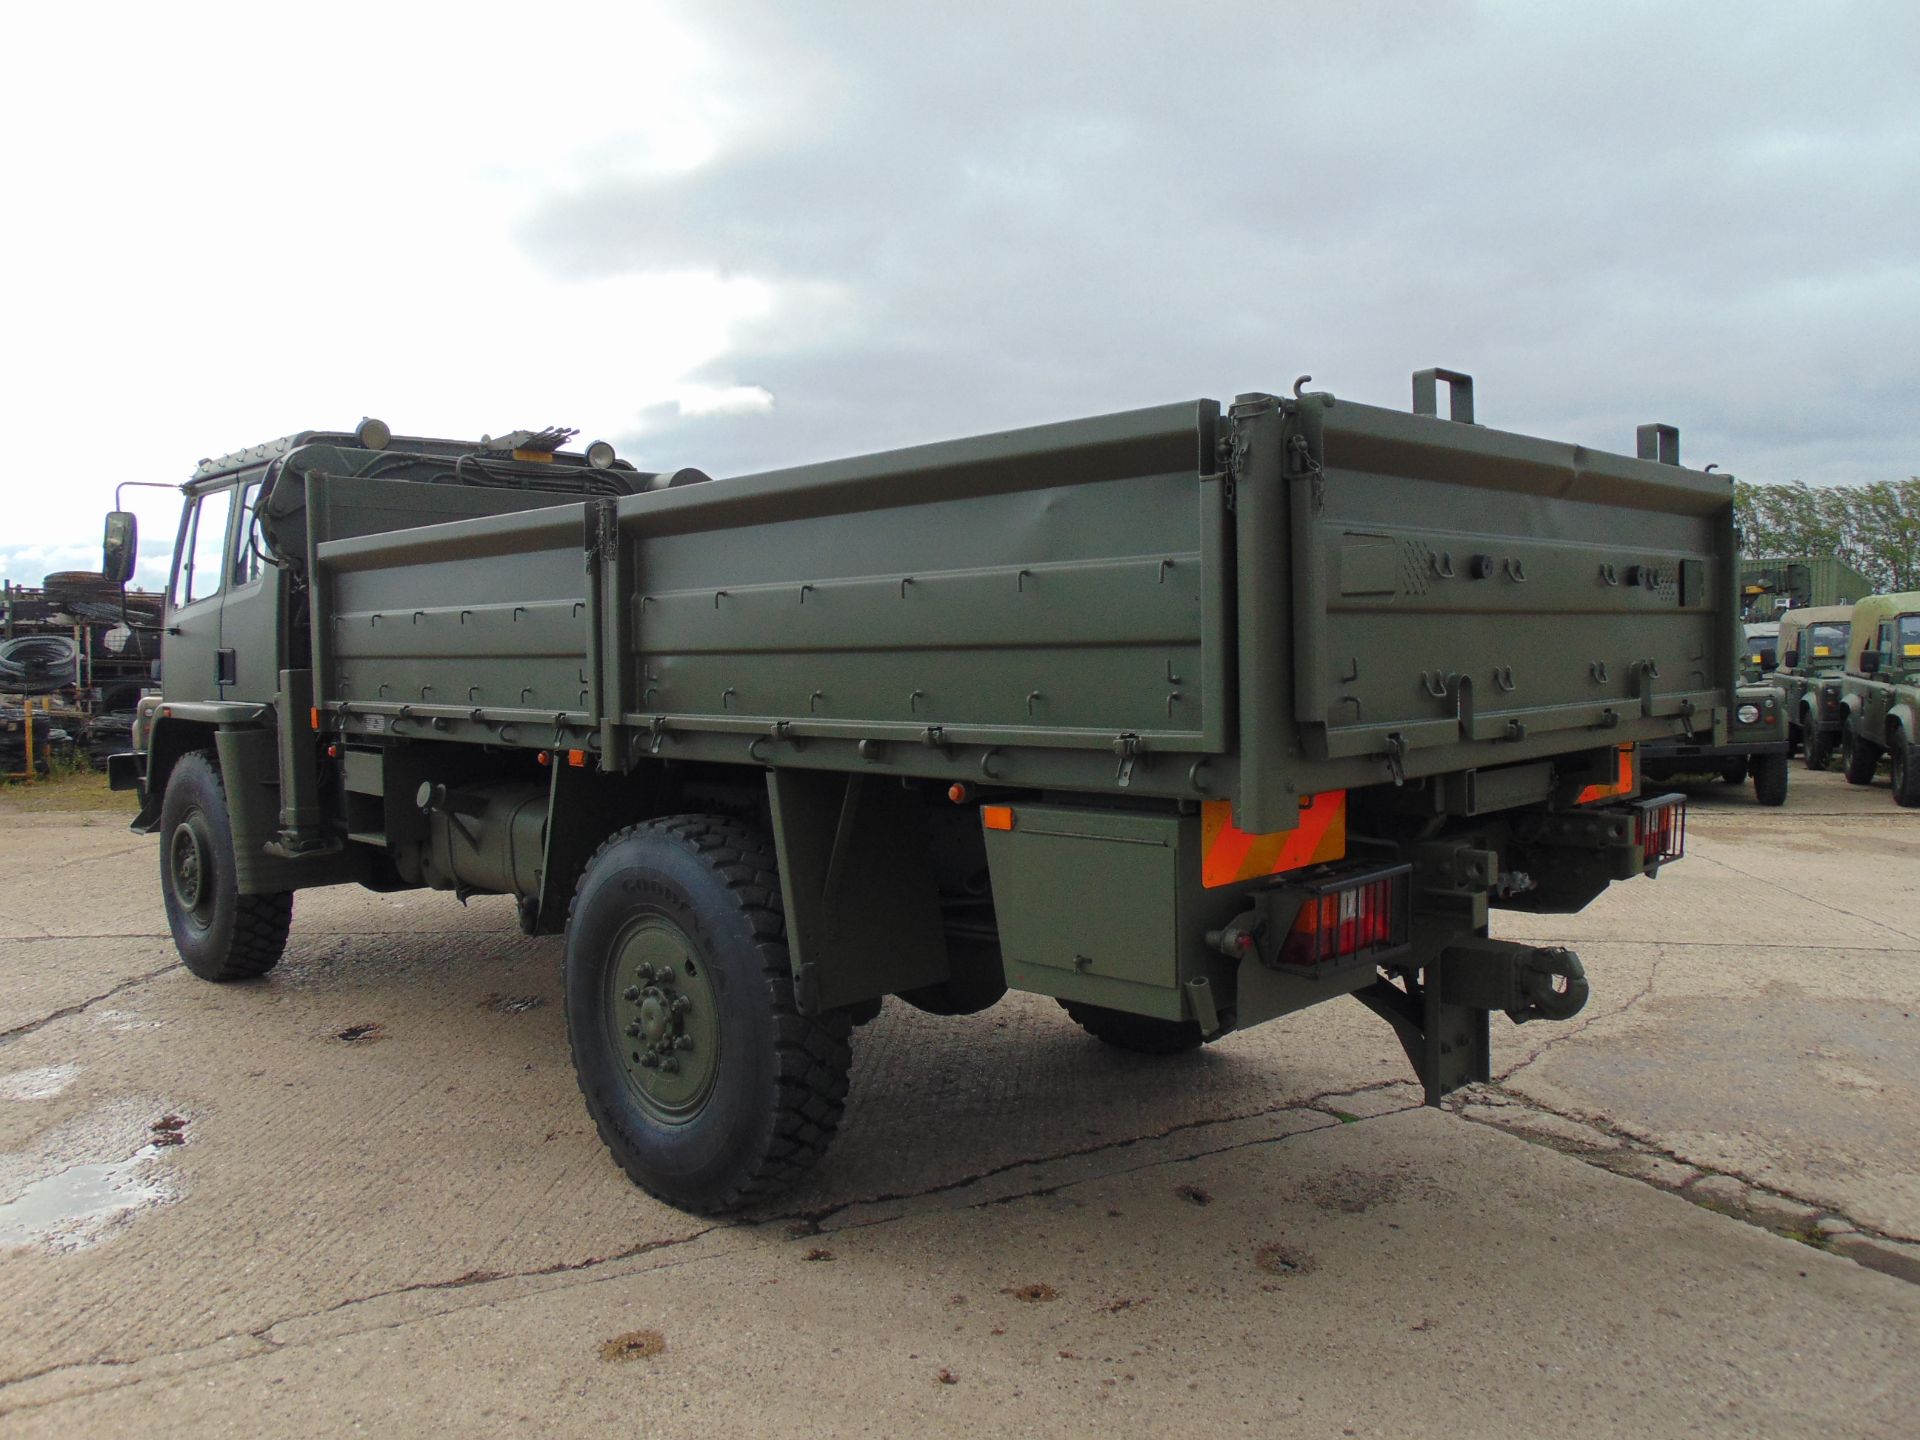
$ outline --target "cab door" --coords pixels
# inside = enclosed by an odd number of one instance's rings
[[[281,572],[266,562],[264,543],[258,538],[256,512],[262,489],[262,473],[257,471],[242,475],[235,490],[236,506],[220,622],[219,660],[224,667],[221,698],[265,704],[275,699],[281,662],[279,655],[278,596]]]
[[[162,688],[165,699],[185,702],[223,699],[223,682],[231,677],[231,655],[222,655],[221,604],[227,581],[230,538],[233,522],[234,484],[229,481],[189,490],[178,538],[168,599],[162,657]]]
[[[1876,739],[1883,737],[1894,692],[1894,684],[1900,673],[1900,658],[1896,642],[1897,628],[1894,618],[1880,621],[1873,645],[1879,656],[1879,667],[1872,678],[1880,683],[1866,687],[1863,708],[1867,734]]]

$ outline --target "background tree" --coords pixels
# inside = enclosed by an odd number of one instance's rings
[[[1813,487],[1801,482],[1768,485],[1735,481],[1735,510],[1743,554],[1756,557],[1835,556],[1865,574],[1880,591],[1920,590],[1920,477],[1897,481],[1880,481],[1858,486]]]

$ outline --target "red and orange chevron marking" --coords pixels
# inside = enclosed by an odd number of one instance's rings
[[[1346,850],[1346,791],[1342,790],[1314,794],[1304,799],[1297,829],[1265,834],[1250,834],[1233,826],[1231,801],[1207,801],[1202,805],[1202,882],[1205,887],[1214,888],[1342,858]]]

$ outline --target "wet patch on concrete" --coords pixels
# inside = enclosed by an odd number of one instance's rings
[[[510,1015],[525,1013],[542,1007],[548,1003],[546,997],[539,995],[504,996],[498,993],[489,993],[479,1003],[479,1008]]]
[[[89,1247],[119,1231],[136,1215],[181,1199],[177,1176],[164,1158],[169,1150],[185,1143],[186,1120],[171,1111],[152,1119],[163,1108],[146,1101],[120,1101],[42,1134],[30,1148],[0,1155],[0,1249],[32,1249],[64,1254]]]
[[[0,1100],[19,1101],[30,1101],[54,1098],[66,1090],[78,1073],[79,1067],[71,1064],[59,1064],[14,1072],[0,1077]]]

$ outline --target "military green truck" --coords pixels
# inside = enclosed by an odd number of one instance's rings
[[[1843,762],[1847,781],[1858,786],[1870,784],[1882,757],[1889,758],[1894,802],[1904,807],[1920,806],[1920,694],[1920,591],[1867,596],[1853,608],[1845,671],[1841,680]]]
[[[1790,745],[1800,749],[1807,769],[1824,771],[1840,743],[1842,729],[1841,678],[1845,664],[1853,605],[1808,607],[1785,612],[1778,623],[1778,667],[1771,675],[1772,683],[1780,689],[1788,721]]]
[[[763,1202],[813,1166],[842,1118],[853,1030],[892,996],[939,1015],[975,1014],[1013,988],[1052,997],[1096,1039],[1132,1052],[1176,1052],[1350,994],[1393,1027],[1431,1101],[1490,1074],[1489,1016],[1565,1020],[1585,1003],[1589,983],[1572,951],[1492,938],[1490,911],[1578,912],[1614,881],[1652,874],[1684,853],[1683,797],[1642,794],[1635,746],[1725,719],[1733,668],[1731,482],[1680,467],[1672,427],[1644,426],[1634,459],[1472,424],[1470,380],[1434,370],[1415,377],[1415,414],[1302,392],[1187,402],[765,473],[640,472],[600,442],[577,454],[559,429],[474,443],[394,437],[383,424],[302,433],[203,463],[184,487],[158,704],[111,775],[141,796],[135,829],[158,834],[161,896],[182,959],[215,982],[265,976],[283,955],[297,890],[340,883],[513,896],[529,933],[563,935],[565,1012],[579,1086],[605,1144],[635,1182],[675,1204],[710,1213]],[[132,517],[108,519],[107,572],[130,564]]]

